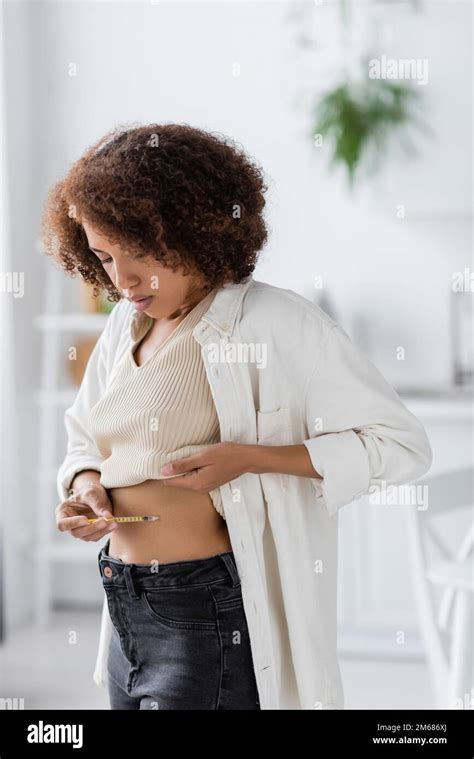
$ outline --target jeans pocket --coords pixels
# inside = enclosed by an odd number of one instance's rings
[[[184,587],[164,588],[157,589],[147,588],[142,590],[141,597],[143,607],[149,616],[162,625],[170,629],[202,632],[207,631],[216,632],[216,620],[215,609],[212,598],[207,586],[182,586]]]

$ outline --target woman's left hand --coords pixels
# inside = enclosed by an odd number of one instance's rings
[[[198,453],[164,465],[161,469],[161,474],[174,477],[161,480],[166,486],[184,488],[201,492],[209,492],[218,487],[229,482],[242,474],[246,471],[244,454],[246,446],[242,444],[230,442],[222,442],[212,445]]]

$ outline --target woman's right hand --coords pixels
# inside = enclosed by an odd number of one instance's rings
[[[75,500],[69,499],[60,503],[56,508],[56,525],[58,530],[62,532],[68,532],[74,537],[86,541],[97,541],[118,527],[117,523],[113,521],[107,522],[106,518],[113,518],[113,508],[105,488],[97,481],[90,481],[74,486]],[[97,522],[88,522],[86,518],[98,518]]]

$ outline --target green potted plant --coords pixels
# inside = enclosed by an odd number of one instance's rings
[[[314,111],[314,122],[311,132],[312,136],[321,135],[323,143],[328,142],[330,147],[330,167],[342,165],[346,171],[350,190],[354,187],[356,175],[361,169],[369,166],[371,161],[374,167],[385,153],[390,139],[397,133],[401,137],[401,128],[416,123],[414,106],[420,94],[409,84],[381,79],[363,79],[354,80],[344,80],[326,93],[317,104]],[[407,147],[406,141],[402,146]]]

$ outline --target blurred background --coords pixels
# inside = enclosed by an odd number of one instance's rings
[[[62,415],[75,396],[90,351],[108,316],[105,303],[92,304],[86,288],[54,267],[39,245],[39,224],[46,191],[93,141],[114,125],[159,122],[187,123],[233,137],[263,168],[269,185],[266,214],[271,233],[254,277],[300,293],[328,310],[376,365],[426,427],[434,451],[433,467],[418,487],[416,501],[359,499],[340,510],[339,579],[339,651],[347,709],[408,709],[473,708],[472,619],[473,476],[472,237],[472,4],[463,1],[353,2],[26,2],[2,2],[0,36],[3,75],[0,94],[1,172],[0,183],[2,397],[0,551],[0,705],[4,708],[108,709],[107,694],[93,683],[103,592],[96,561],[99,544],[78,541],[55,530],[56,473],[67,449]],[[78,361],[68,361],[68,348],[77,347]]]

